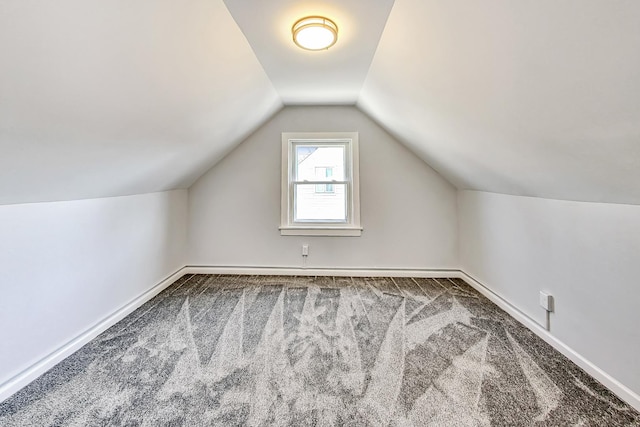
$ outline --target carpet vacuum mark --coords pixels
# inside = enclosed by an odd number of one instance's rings
[[[297,426],[640,426],[640,415],[554,349],[459,279],[383,278],[187,275],[0,405],[0,426],[202,426],[206,425]]]

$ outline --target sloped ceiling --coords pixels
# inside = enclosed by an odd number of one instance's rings
[[[107,1],[63,0],[50,1],[24,0],[5,0],[0,2],[0,204],[73,199],[143,193],[186,187],[267,118],[281,108],[280,99],[244,37],[221,0],[111,0]]]
[[[485,0],[396,0],[359,99],[359,106],[459,188],[559,199],[640,204],[640,2],[636,0]]]
[[[382,0],[368,3],[360,0],[245,0],[94,0],[59,0],[51,3],[33,0],[0,0],[0,204],[110,196],[185,188],[285,104],[352,104],[363,110],[459,188],[561,199],[640,204],[640,3],[636,0]],[[341,29],[338,44],[326,52],[297,51],[290,39],[290,25],[303,14],[331,14]]]
[[[330,0],[316,1],[294,0],[225,0],[226,5],[251,45],[255,53],[285,104],[342,104],[353,105],[357,100],[394,0],[363,1],[359,0]],[[329,17],[337,23],[339,31],[339,41],[328,50],[313,52],[302,50],[292,42],[291,25],[300,18],[311,15],[320,15]]]

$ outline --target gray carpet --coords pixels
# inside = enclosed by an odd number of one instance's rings
[[[640,426],[640,415],[584,372],[459,279],[362,278],[188,275],[0,405],[0,426],[163,426],[242,425],[323,426],[342,425],[365,426],[568,426]]]

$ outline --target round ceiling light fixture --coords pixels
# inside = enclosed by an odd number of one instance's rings
[[[292,28],[293,40],[295,44],[304,49],[314,51],[325,50],[332,46],[336,43],[338,34],[338,27],[333,21],[325,17],[319,16],[308,16],[296,21]]]

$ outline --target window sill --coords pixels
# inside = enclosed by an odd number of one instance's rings
[[[283,226],[279,227],[281,236],[334,236],[357,237],[361,236],[362,227],[348,226],[350,227],[338,227],[316,226]]]

